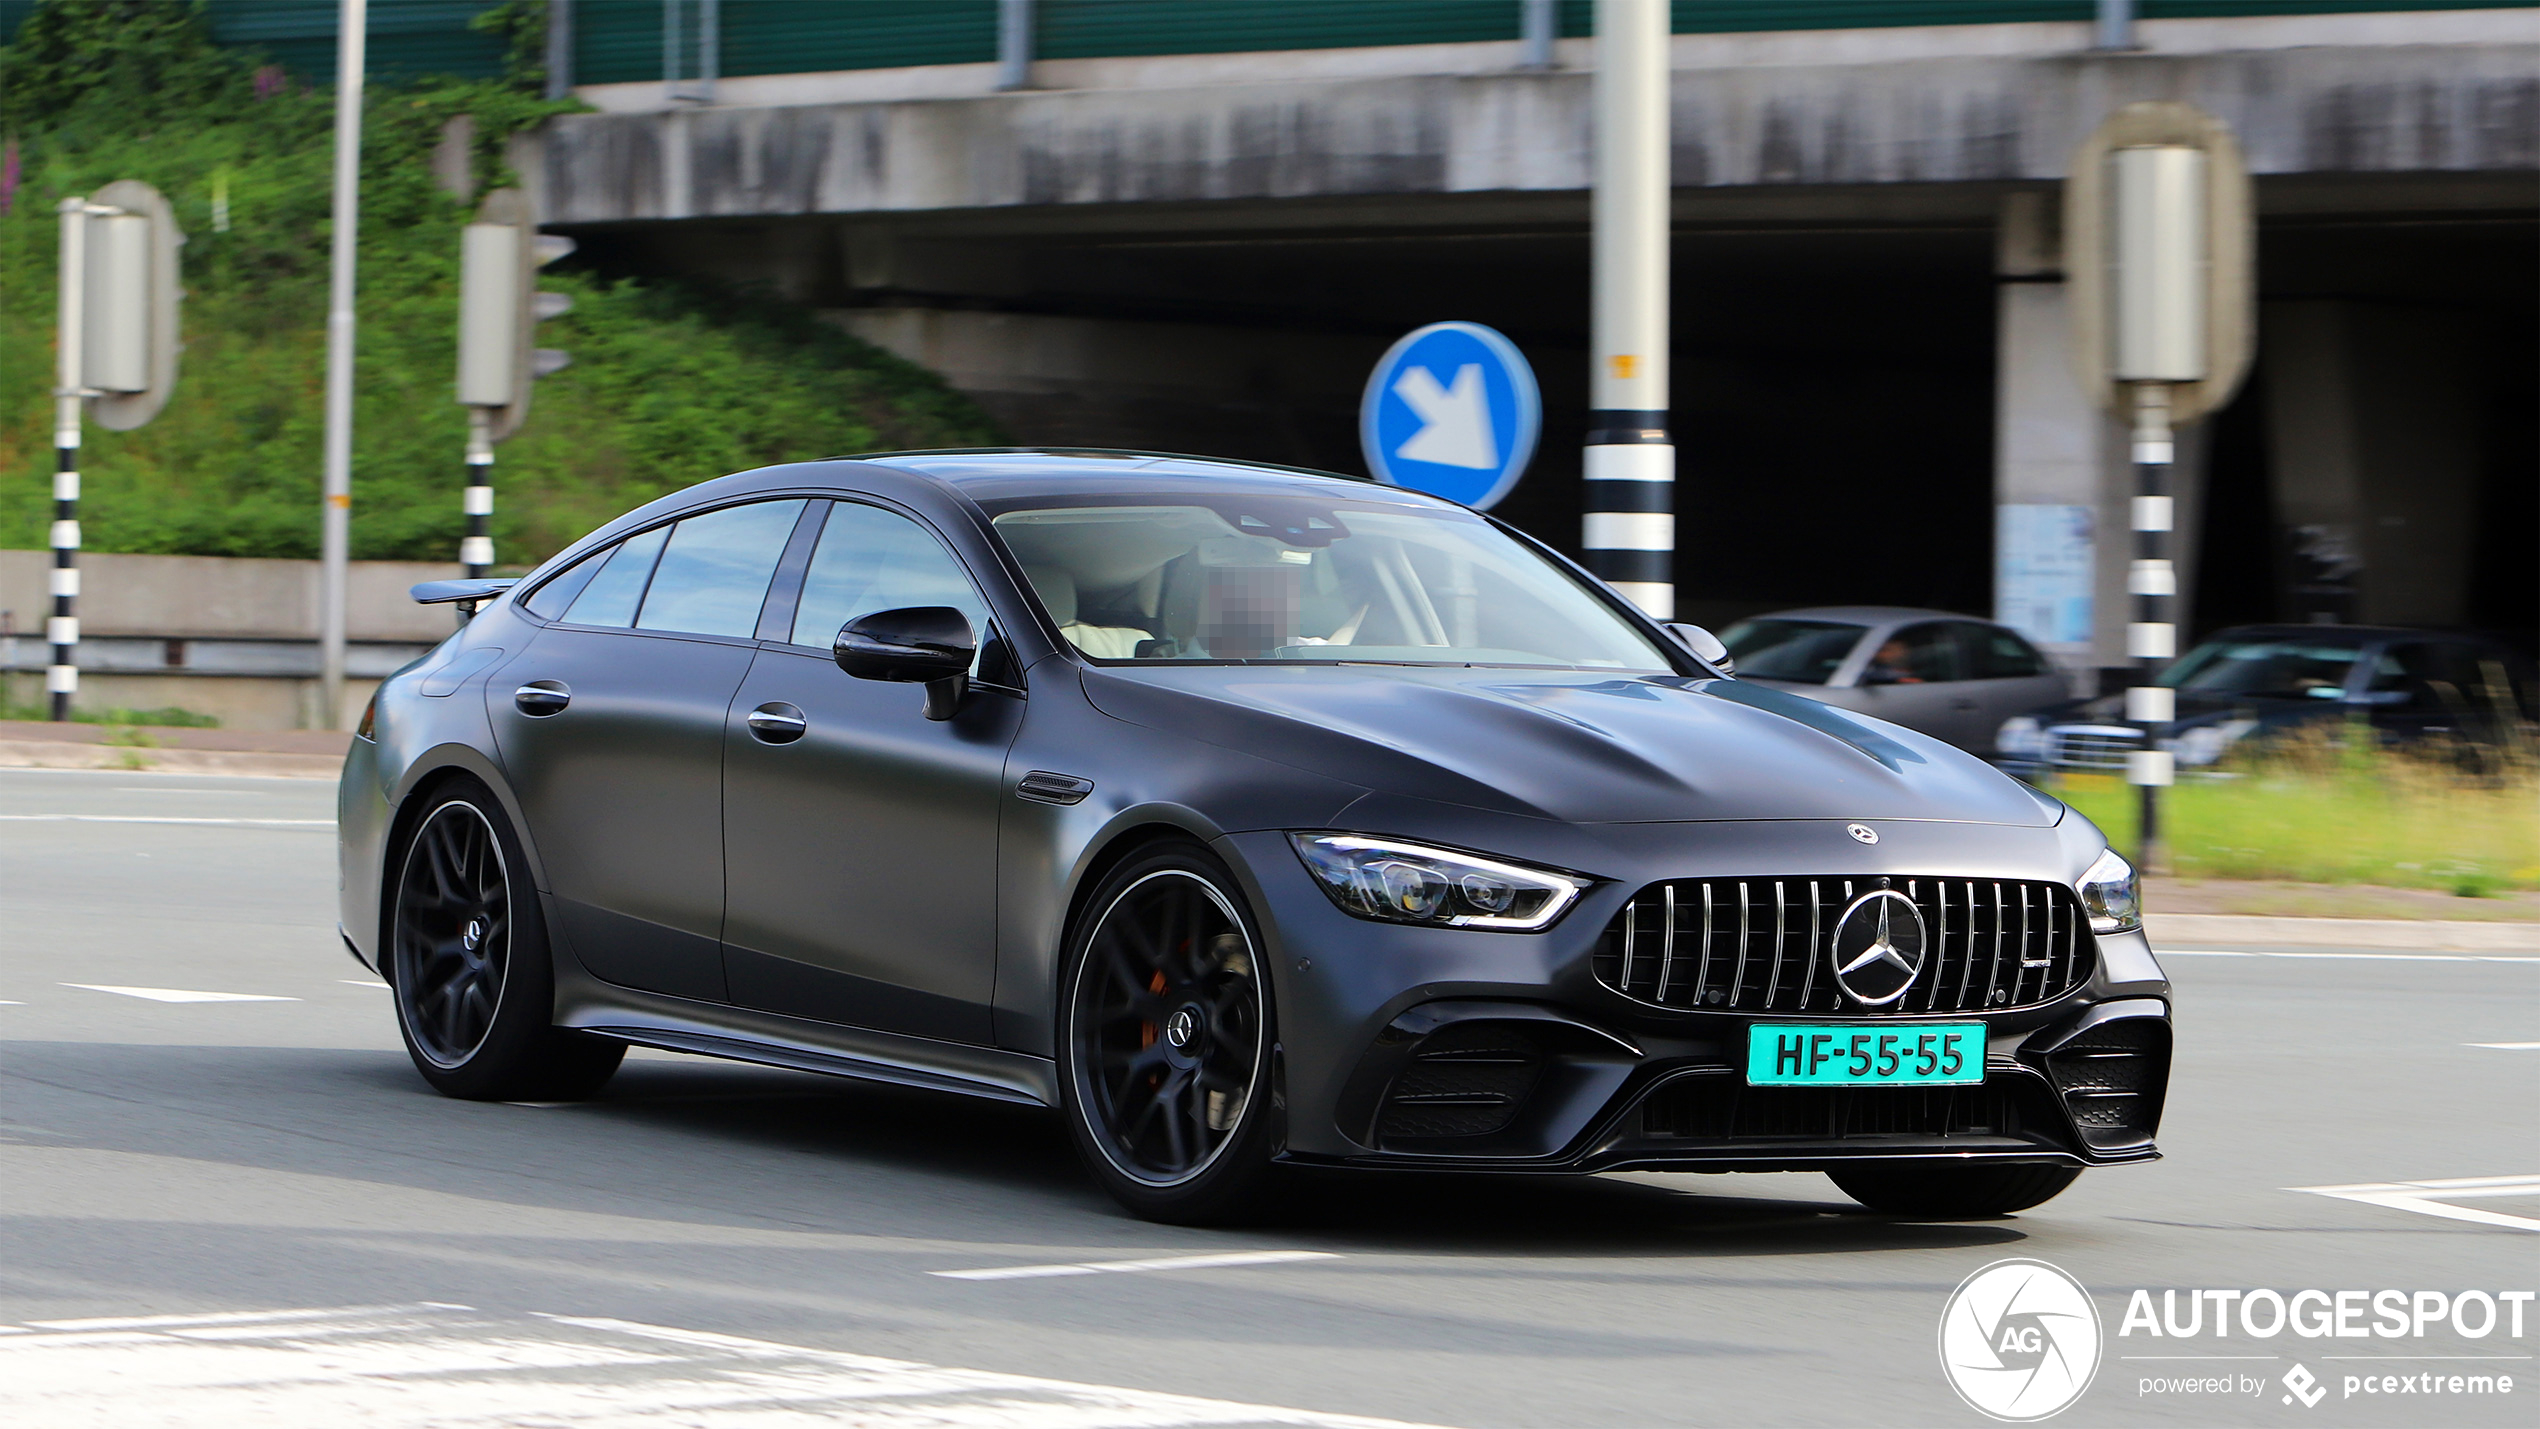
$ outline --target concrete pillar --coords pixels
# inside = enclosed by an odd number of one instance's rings
[[[2264,307],[2269,480],[2279,525],[2286,615],[2293,620],[2433,625],[2459,624],[2467,619],[2470,570],[2461,553],[2470,548],[2480,459],[2477,402],[2481,386],[2469,366],[2481,349],[2468,322],[2452,314],[2338,300],[2271,302]]]
[[[2057,206],[2053,193],[2031,190],[2006,197],[1997,232],[1997,351],[1995,468],[1995,618],[2020,630],[2066,668],[2082,672],[2125,666],[2126,576],[2134,549],[2128,507],[2135,483],[2124,426],[2079,388],[2068,356],[2069,322]],[[2178,622],[2189,629],[2207,444],[2204,422],[2179,432],[2174,477],[2177,507],[2174,547],[2180,582]]]

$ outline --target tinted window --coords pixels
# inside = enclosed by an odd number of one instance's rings
[[[2476,647],[2455,644],[2410,644],[2393,647],[2380,655],[2369,690],[2391,702],[2429,710],[2482,708],[2490,703]]]
[[[2198,647],[2160,677],[2160,682],[2180,689],[2213,694],[2306,699],[2339,699],[2360,650],[2360,641],[2310,637],[2238,638],[2225,636]]]
[[[2004,627],[1968,622],[1957,627],[1965,647],[1969,679],[1996,679],[2032,677],[2048,673],[2049,669],[2043,657],[2017,633]]]
[[[620,544],[568,608],[565,618],[569,623],[623,628],[630,626],[669,530],[666,526],[639,534]]]
[[[993,522],[1063,635],[1080,651],[1100,659],[1469,664],[1666,670],[1668,659],[1642,632],[1571,577],[1470,512],[1414,498],[1303,489],[1290,496],[1192,489],[1134,505],[1043,505],[997,512]]]
[[[772,576],[804,503],[791,500],[746,504],[683,519],[675,525],[642,604],[637,628],[746,638],[754,635]]]
[[[1861,677],[1861,684],[1904,684],[1952,682],[1966,678],[1958,645],[1949,624],[1934,622],[1905,627],[1885,638]]]
[[[843,624],[881,610],[921,606],[952,606],[970,619],[975,639],[987,644],[989,613],[966,572],[933,534],[909,518],[872,506],[843,501],[833,505],[809,565],[792,632],[792,643],[829,649]]]
[[[1741,621],[1730,627],[1722,637],[1741,676],[1813,684],[1825,684],[1850,654],[1865,628],[1854,624],[1808,620],[1764,619]]]
[[[616,547],[607,547],[586,556],[540,586],[523,604],[530,613],[547,620],[558,619],[615,551]]]

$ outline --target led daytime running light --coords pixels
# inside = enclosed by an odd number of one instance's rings
[[[1353,834],[1291,834],[1291,843],[1326,894],[1345,912],[1367,919],[1420,925],[1505,931],[1539,931],[1559,919],[1593,881],[1565,874],[1432,847]]]

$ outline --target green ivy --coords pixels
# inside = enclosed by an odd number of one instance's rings
[[[208,39],[198,8],[152,0],[51,0],[0,51],[0,116],[23,171],[0,222],[0,546],[41,547],[50,513],[52,350],[59,200],[125,177],[146,180],[166,193],[188,238],[183,254],[185,348],[173,400],[151,425],[125,434],[89,428],[83,455],[83,543],[97,551],[313,557],[318,541],[333,100]],[[999,436],[978,409],[930,374],[763,296],[695,285],[617,281],[565,270],[541,282],[574,300],[571,313],[540,325],[539,344],[569,350],[574,366],[538,382],[527,424],[498,450],[496,544],[506,565],[538,560],[614,514],[699,480],[760,465],[881,448],[993,444]],[[453,396],[459,230],[473,210],[437,186],[428,159],[451,118],[472,116],[478,189],[512,181],[502,158],[507,137],[575,105],[541,100],[527,70],[504,81],[431,81],[369,91],[365,103],[359,255],[352,544],[356,558],[452,559],[465,522],[459,510],[466,415]],[[215,185],[226,187],[228,230],[214,228]]]

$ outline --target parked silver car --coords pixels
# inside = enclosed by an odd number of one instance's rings
[[[1791,610],[1739,621],[1721,634],[1740,678],[1773,685],[1925,733],[1982,756],[1994,756],[1996,733],[2008,718],[2066,700],[2072,694],[2066,677],[2018,632],[1990,621],[1936,610],[1845,605]]]

